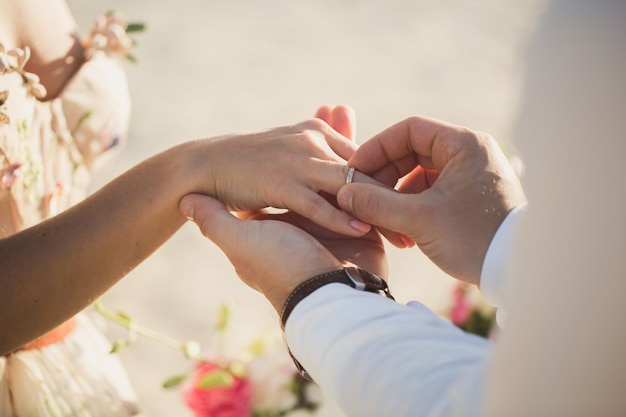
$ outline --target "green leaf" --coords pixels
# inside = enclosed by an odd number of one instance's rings
[[[248,350],[251,355],[256,358],[262,356],[265,352],[267,348],[265,339],[262,337],[260,337],[255,340],[248,346]]]
[[[111,355],[112,354],[119,352],[122,349],[128,346],[128,342],[125,340],[124,340],[121,339],[114,342],[110,351]]]
[[[163,382],[162,387],[165,389],[169,389],[174,388],[180,385],[188,376],[187,374],[179,374],[173,376],[169,378],[165,381]]]
[[[233,362],[229,367],[230,374],[237,377],[242,378],[246,377],[246,369],[245,365],[239,362]]]
[[[127,54],[125,57],[128,61],[134,64],[137,63],[137,60],[135,56],[131,54]]]
[[[223,333],[226,329],[227,328],[230,316],[230,310],[227,304],[223,303],[218,314],[218,316],[215,327],[218,332]]]
[[[224,387],[229,387],[233,385],[235,381],[234,377],[227,371],[223,370],[215,370],[204,375],[197,383],[197,387],[201,389],[206,389]]]
[[[467,332],[486,338],[488,338],[491,332],[492,327],[495,325],[495,310],[487,312],[481,312],[480,310],[474,309],[470,315],[466,323],[458,327]]]
[[[132,22],[127,25],[126,32],[128,33],[141,32],[145,31],[146,26],[145,23],[139,22]]]

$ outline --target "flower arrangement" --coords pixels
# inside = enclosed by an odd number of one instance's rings
[[[153,339],[182,352],[191,362],[188,370],[167,379],[162,385],[164,389],[179,389],[182,400],[195,417],[313,417],[322,404],[321,390],[315,383],[301,376],[283,344],[279,330],[262,334],[245,349],[237,354],[225,353],[223,348],[204,351],[196,341],[178,341],[141,325],[126,313],[110,311],[99,301],[94,304],[95,309],[105,317],[128,329],[127,338],[114,341],[111,352],[115,353],[133,343],[139,335]],[[485,303],[476,289],[468,284],[460,282],[453,286],[450,306],[441,314],[457,326],[467,332],[488,338],[494,338],[496,309]],[[218,315],[215,326],[219,347],[226,334],[229,320],[229,308],[224,304]]]
[[[111,351],[114,353],[132,344],[140,334],[181,351],[190,361],[190,367],[187,371],[169,378],[162,384],[164,389],[179,389],[183,401],[196,417],[296,417],[313,416],[321,404],[321,391],[315,383],[303,378],[297,370],[281,341],[280,331],[264,333],[237,355],[227,354],[220,349],[204,352],[198,343],[193,341],[181,342],[142,326],[125,313],[110,311],[99,301],[94,304],[95,309],[105,317],[128,329],[127,338],[115,341]],[[224,338],[228,327],[229,307],[223,305],[218,316],[215,327],[219,342]]]
[[[130,52],[136,41],[130,35],[145,31],[145,24],[141,22],[128,22],[126,18],[120,13],[113,11],[109,11],[105,15],[98,17],[91,29],[90,33],[82,40],[82,44],[85,51],[85,56],[88,60],[98,51],[102,51],[108,54],[117,55],[124,57],[134,62],[135,58]]]
[[[451,305],[444,315],[454,324],[466,332],[478,335],[487,338],[493,337],[496,326],[496,309],[485,303],[477,290],[469,284],[460,281],[453,286],[452,293],[452,300]]]

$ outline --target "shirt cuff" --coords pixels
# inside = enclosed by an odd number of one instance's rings
[[[364,417],[388,415],[399,417],[419,415],[439,415],[476,416],[480,415],[485,366],[491,344],[485,339],[465,333],[448,321],[439,317],[420,303],[411,302],[407,307],[379,295],[355,290],[344,284],[332,283],[317,290],[296,305],[286,324],[285,339],[292,352],[329,397],[338,403],[346,414]],[[457,389],[459,383],[467,383],[470,390]]]
[[[512,247],[517,227],[528,204],[523,202],[509,212],[495,234],[487,251],[483,264],[480,280],[480,286],[482,295],[486,302],[494,306],[502,307],[506,305],[506,297],[508,277],[507,269],[510,264],[510,258],[512,251]]]

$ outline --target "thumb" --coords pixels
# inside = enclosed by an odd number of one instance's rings
[[[351,183],[342,187],[337,194],[337,201],[341,209],[350,213],[361,220],[381,228],[413,236],[412,232],[418,219],[419,203],[420,196],[416,194],[403,194],[389,189],[374,185],[361,183]]]
[[[239,226],[240,221],[231,214],[221,202],[205,195],[199,194],[188,194],[182,198],[179,204],[179,211],[186,217],[196,223],[203,235],[212,241],[227,253],[230,247],[235,244],[234,237],[237,234],[232,232]]]

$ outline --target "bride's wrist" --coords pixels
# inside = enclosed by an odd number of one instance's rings
[[[219,156],[215,153],[214,145],[210,139],[199,139],[182,143],[169,151],[175,153],[175,175],[178,179],[182,196],[192,193],[198,193],[208,195],[214,197],[216,192],[215,185],[217,181],[213,168],[215,167],[214,158]]]

